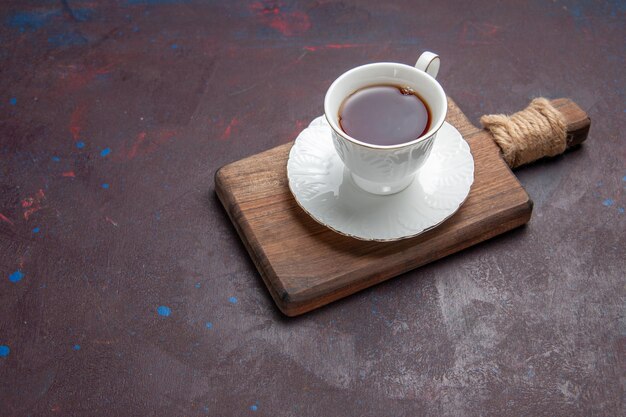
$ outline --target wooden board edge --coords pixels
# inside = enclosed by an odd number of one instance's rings
[[[441,252],[437,255],[416,264],[406,264],[388,274],[378,274],[367,279],[350,286],[345,286],[329,293],[327,297],[321,297],[310,289],[296,293],[287,292],[283,300],[283,304],[278,306],[286,316],[293,317],[303,314],[343,298],[417,268],[463,250],[524,225],[531,219],[534,203],[526,193],[527,200],[510,208],[501,213],[498,225],[487,233],[476,233],[464,240],[457,246]],[[477,231],[485,227],[477,222],[474,226]]]
[[[215,186],[215,192],[223,206],[240,239],[243,243],[257,270],[261,276],[275,303],[285,315],[289,315],[284,309],[286,305],[285,301],[288,297],[288,293],[280,281],[277,277],[275,272],[263,253],[259,253],[255,248],[260,248],[260,245],[253,231],[244,216],[235,217],[240,211],[237,201],[231,200],[232,193],[228,191],[230,188],[227,178],[223,173],[223,169],[229,167],[226,165],[216,171],[214,180]]]

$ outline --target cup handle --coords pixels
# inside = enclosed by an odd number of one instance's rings
[[[440,66],[440,59],[438,55],[434,53],[426,51],[422,53],[415,64],[415,68],[425,72],[434,78],[437,76]]]

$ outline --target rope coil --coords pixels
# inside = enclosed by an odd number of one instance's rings
[[[489,130],[502,151],[505,160],[512,169],[547,156],[555,156],[564,152],[566,148],[566,139],[567,135],[566,124],[561,113],[545,98],[535,98],[527,108],[510,116],[500,114],[494,115],[485,115],[481,117],[480,121],[484,128]]]

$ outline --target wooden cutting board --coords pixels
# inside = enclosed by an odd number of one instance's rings
[[[365,242],[338,234],[314,221],[297,205],[289,189],[286,171],[286,163],[292,142],[227,165],[219,169],[215,178],[216,191],[279,309],[288,316],[296,316],[433,261],[525,224],[530,219],[533,205],[532,201],[500,154],[500,150],[488,132],[473,126],[455,103],[450,98],[447,121],[456,127],[469,144],[475,161],[475,179],[468,198],[459,211],[439,227],[414,238],[393,242]],[[583,120],[590,121],[570,100],[557,101],[553,104],[566,108],[572,104],[578,112],[574,116],[584,130]]]

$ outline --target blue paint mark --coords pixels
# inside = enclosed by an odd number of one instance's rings
[[[161,213],[160,211],[156,211],[155,214],[155,216],[156,220],[160,220],[161,218]]]
[[[608,198],[604,200],[602,204],[607,207],[609,207],[613,205],[614,204],[614,200]]]
[[[533,369],[532,368],[527,371],[527,377],[529,378],[533,378],[535,377],[535,373]]]
[[[73,9],[72,12],[75,18],[80,21],[85,21],[89,19],[94,12],[94,9],[88,8],[81,8],[77,9]]]
[[[179,47],[179,45],[175,43],[174,42],[171,46],[171,49],[178,49]]]
[[[32,233],[39,233],[40,229],[39,227],[36,227],[32,229]]]
[[[165,317],[169,317],[171,314],[171,310],[169,307],[165,306],[162,305],[157,308],[157,313],[161,316]]]
[[[254,404],[250,406],[250,410],[253,411],[257,411],[258,409],[258,408],[257,404]]]
[[[579,19],[583,16],[583,11],[581,6],[579,5],[570,4],[568,9],[574,18]]]
[[[55,10],[54,11],[34,12],[20,12],[14,13],[11,17],[6,20],[9,27],[19,28],[20,32],[24,32],[25,30],[35,31],[50,23],[52,19],[62,15],[61,11]]]
[[[9,99],[9,103],[13,106],[15,106],[17,103],[17,99],[16,97],[12,97]]]
[[[375,316],[378,315],[378,310],[376,306],[372,306],[371,310],[371,314]]]
[[[235,304],[239,301],[238,300],[236,297],[232,296],[230,297],[229,297],[228,301],[233,304]]]
[[[10,273],[9,280],[10,282],[15,283],[19,282],[25,275],[25,274],[18,270],[16,270],[16,271],[11,274]]]
[[[206,327],[207,329],[211,329],[213,326],[214,325],[210,322],[206,322]]]
[[[79,344],[75,344],[73,347],[73,350],[77,351],[81,349],[81,346]]]
[[[132,29],[132,31],[136,33],[137,32],[140,30],[138,26],[134,26]]]
[[[109,189],[110,185],[108,183],[104,183],[101,185],[103,189]]]
[[[54,156],[50,159],[52,159],[52,161],[56,162],[60,162],[60,158],[56,156]]]
[[[618,211],[620,214],[624,214],[625,210],[624,207],[620,207],[619,206]]]
[[[0,357],[6,357],[8,356],[10,352],[10,348],[6,345],[0,345]]]
[[[48,43],[56,47],[64,47],[80,45],[84,45],[88,43],[88,40],[82,35],[78,33],[74,32],[69,32],[65,33],[61,33],[53,36],[48,37]]]
[[[626,176],[625,176],[621,179],[624,181],[626,181]]]
[[[85,147],[85,143],[83,141],[80,141],[76,142],[76,147],[79,149],[83,149]]]
[[[110,148],[106,148],[104,149],[100,152],[100,155],[103,157],[105,157],[111,153],[111,149]]]
[[[200,288],[201,287],[201,283],[199,282],[195,284],[195,288]]]
[[[203,405],[203,410],[204,412],[208,412],[209,411],[209,407],[205,405],[204,407]]]

